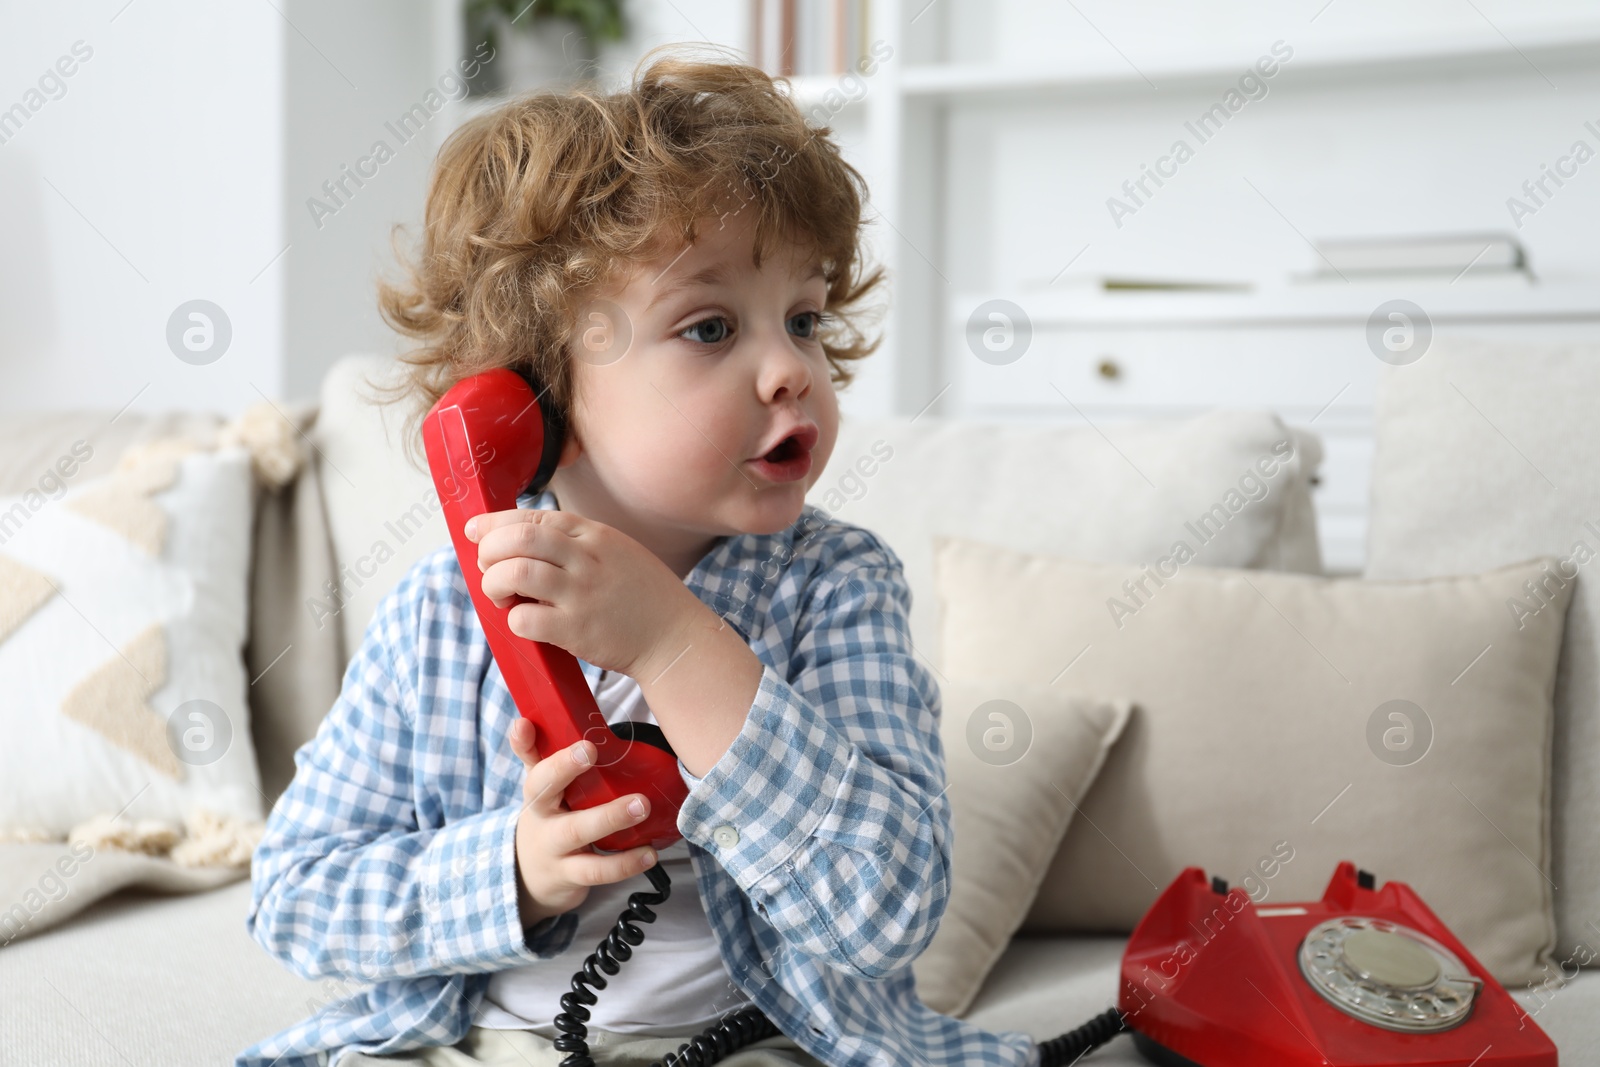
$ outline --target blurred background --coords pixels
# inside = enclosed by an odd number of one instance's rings
[[[1600,162],[1600,10],[1577,0],[1309,0],[1191,4],[1168,0],[569,0],[110,1],[0,6],[0,411],[205,409],[231,415],[254,403],[314,397],[327,367],[347,352],[401,349],[376,312],[374,278],[392,268],[391,227],[420,223],[428,164],[462,119],[517,92],[587,79],[618,86],[648,48],[667,41],[714,41],[783,76],[813,122],[828,126],[870,183],[873,250],[893,280],[884,346],[842,401],[847,412],[1091,423],[1186,416],[1211,407],[1267,407],[1320,433],[1327,451],[1316,499],[1326,566],[1351,571],[1362,565],[1374,387],[1380,366],[1420,356],[1434,330],[1531,339],[1593,339],[1600,321]]]

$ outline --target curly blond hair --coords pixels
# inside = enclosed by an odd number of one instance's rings
[[[656,54],[679,45],[654,48],[639,61],[630,86],[610,94],[587,88],[525,94],[463,123],[442,145],[429,181],[420,260],[413,265],[396,249],[406,275],[400,284],[379,280],[379,311],[392,328],[423,343],[400,357],[407,371],[388,399],[409,398],[414,404],[406,425],[405,452],[416,460],[421,416],[458,380],[487,369],[510,366],[532,375],[572,426],[573,388],[569,339],[586,296],[635,267],[695,238],[697,221],[746,211],[754,218],[756,267],[778,241],[799,242],[821,261],[826,282],[828,318],[820,334],[834,385],[852,381],[851,362],[871,354],[881,341],[862,330],[866,298],[883,279],[882,267],[867,271],[862,252],[865,180],[841,155],[828,126],[812,126],[778,83],[761,69],[741,63]]]

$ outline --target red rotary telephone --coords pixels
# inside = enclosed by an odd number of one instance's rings
[[[1246,892],[1191,866],[1179,874],[1136,927],[1124,951],[1118,1005],[1079,1029],[1041,1045],[1043,1067],[1071,1064],[1127,1028],[1144,1059],[1170,1067],[1557,1067],[1557,1049],[1546,1035],[1407,885],[1392,881],[1377,889],[1374,875],[1341,861],[1320,901],[1280,905],[1254,904]]]
[[[476,515],[515,508],[519,493],[548,479],[560,450],[559,421],[519,373],[502,367],[464,379],[447,391],[425,416],[422,432],[429,465],[465,582],[492,653],[520,713],[537,726],[536,749],[542,759],[585,738],[596,746],[595,764],[564,790],[570,809],[587,809],[635,792],[652,797],[647,819],[597,841],[595,847],[616,853],[645,844],[664,849],[681,838],[675,822],[688,789],[677,768],[677,758],[657,725],[640,722],[606,723],[574,655],[559,647],[518,637],[509,628],[510,605],[498,609],[482,591],[477,545],[465,536],[465,522]]]

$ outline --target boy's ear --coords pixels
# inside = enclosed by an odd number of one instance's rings
[[[557,463],[558,470],[569,465],[577,459],[582,453],[582,447],[574,430],[569,428],[564,437]]]

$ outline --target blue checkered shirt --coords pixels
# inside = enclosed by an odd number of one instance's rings
[[[739,631],[764,665],[759,688],[739,735],[702,779],[678,764],[689,791],[676,823],[689,845],[699,893],[730,978],[790,1038],[824,1063],[846,1067],[959,1067],[1036,1064],[1038,1046],[1022,1031],[993,1032],[931,1010],[916,997],[912,964],[933,938],[950,894],[952,831],[939,726],[940,692],[907,638],[910,595],[898,556],[876,536],[807,504],[795,525],[774,534],[723,537],[685,579],[688,588]],[[348,1049],[378,1054],[459,1042],[477,1018],[491,973],[549,957],[540,928],[520,925],[514,843],[525,771],[505,735],[519,714],[493,660],[453,551],[448,545],[422,558],[380,603],[343,678],[342,691],[313,739],[297,751],[295,779],[274,807],[253,858],[249,934],[294,973],[320,983],[326,1001],[312,1017],[239,1053],[235,1067],[334,1065]],[[556,508],[549,491],[518,500],[521,507]],[[593,687],[600,671],[579,661]]]

